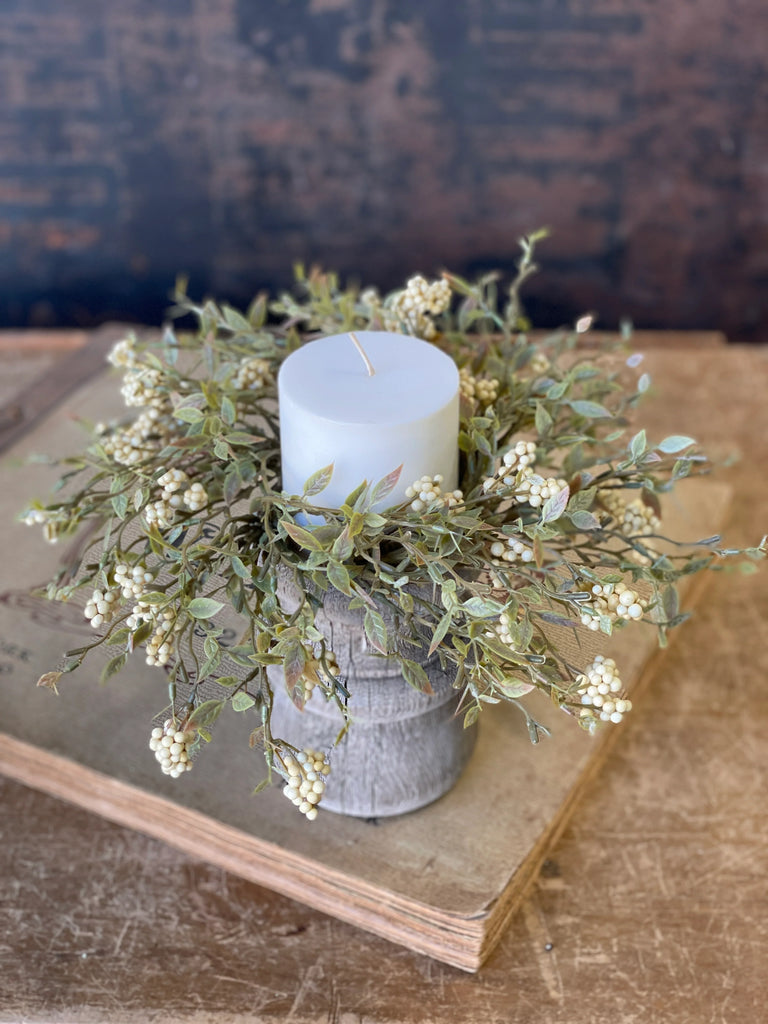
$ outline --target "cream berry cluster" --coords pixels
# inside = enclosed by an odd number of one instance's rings
[[[607,617],[612,623],[642,619],[649,603],[622,581],[616,584],[610,583],[594,584],[591,589],[592,598],[579,604],[581,623],[596,632],[600,627],[599,616]]]
[[[601,503],[616,521],[621,532],[627,536],[642,536],[652,534],[660,525],[660,520],[653,510],[638,498],[627,503],[617,489],[603,489],[598,494],[598,498]]]
[[[385,322],[386,329],[396,329],[400,323],[413,335],[429,340],[436,336],[437,330],[433,318],[448,309],[451,299],[451,290],[447,280],[441,279],[430,282],[420,275],[416,275],[407,282],[406,288],[396,296]]]
[[[330,772],[330,766],[326,758],[319,752],[310,748],[297,752],[295,756],[288,754],[283,757],[288,779],[282,793],[310,820],[314,820],[318,814],[317,806],[320,802],[326,787],[325,778]]]
[[[127,337],[114,344],[107,357],[108,362],[115,367],[130,368],[134,367],[138,364],[138,360],[135,345],[135,339],[131,337]]]
[[[542,352],[536,352],[529,361],[528,365],[533,373],[538,376],[546,374],[552,365],[548,357]]]
[[[195,512],[199,511],[207,505],[208,501],[208,495],[205,489],[201,483],[195,482],[190,485],[184,492],[183,497],[183,503],[190,511]]]
[[[99,442],[104,451],[121,465],[132,466],[143,462],[150,453],[164,447],[175,431],[174,421],[166,411],[153,407],[142,410],[134,422],[124,429],[112,430],[104,424],[98,424],[97,433],[102,435]]]
[[[259,358],[243,357],[234,380],[235,387],[239,390],[259,390],[268,386],[274,381],[269,361]]]
[[[146,644],[146,663],[152,666],[161,667],[167,665],[175,651],[175,634],[179,632],[181,625],[174,612],[167,610],[155,613],[153,608],[152,620],[155,626],[154,632]]]
[[[499,541],[493,542],[488,550],[489,572],[491,585],[497,589],[506,589],[506,584],[492,566],[496,568],[505,568],[517,562],[528,563],[534,561],[534,550],[517,537],[512,535],[505,542]]]
[[[157,481],[162,489],[160,499],[148,504],[144,510],[144,515],[149,525],[156,524],[160,529],[170,527],[177,511],[183,507],[193,512],[201,510],[208,503],[208,496],[204,487],[199,483],[190,483],[186,473],[178,469],[171,469],[162,474]]]
[[[628,502],[622,497],[618,489],[604,489],[598,492],[598,499],[606,510],[613,516],[621,533],[628,537],[644,537],[655,533],[660,525],[660,520],[656,513],[639,498]],[[632,550],[629,555],[632,560],[642,565],[649,565],[652,559],[637,550]]]
[[[160,371],[151,367],[141,367],[135,365],[129,369],[124,378],[121,391],[125,404],[130,407],[141,407],[152,406],[158,408],[164,407],[167,403],[167,396],[159,387],[163,379]]]
[[[461,490],[446,492],[442,491],[443,476],[439,474],[433,477],[426,475],[416,481],[405,490],[406,498],[413,499],[410,507],[417,512],[421,512],[431,506],[433,509],[450,508],[463,501],[463,494]]]
[[[537,450],[534,442],[521,440],[502,455],[499,467],[494,475],[485,479],[483,483],[483,490],[487,492],[501,487],[508,488],[514,487],[521,472],[531,467],[535,463]]]
[[[486,407],[494,402],[498,396],[500,383],[496,378],[475,377],[467,367],[462,367],[459,371],[459,388],[461,395],[471,402],[478,401],[482,407]]]
[[[154,577],[141,562],[132,566],[122,563],[116,565],[113,574],[116,585],[121,588],[122,596],[126,599],[136,599],[146,592],[147,586],[153,582]]]
[[[567,480],[560,478],[545,478],[535,473],[529,466],[520,471],[514,495],[516,502],[526,503],[535,508],[541,507],[546,501],[556,496],[568,487]]]
[[[194,732],[186,731],[177,727],[173,719],[167,719],[162,728],[158,727],[152,730],[149,745],[159,763],[163,773],[175,778],[179,777],[183,772],[191,770],[192,762],[188,750],[188,746],[194,738]]]
[[[617,724],[622,721],[624,715],[632,709],[632,702],[622,696],[623,686],[614,660],[598,654],[582,674],[576,678],[577,690],[583,706],[580,717],[596,719]]]
[[[21,522],[28,526],[41,525],[43,534],[45,541],[51,544],[57,543],[61,534],[66,529],[66,524],[57,520],[56,513],[48,510],[32,508],[26,511],[21,518]]]
[[[516,650],[515,643],[512,632],[515,624],[515,619],[511,613],[505,611],[500,614],[499,619],[494,625],[492,631],[488,631],[487,636],[498,638],[504,644],[514,651]]]
[[[116,589],[101,590],[95,589],[84,609],[84,615],[94,629],[103,625],[108,624],[113,620],[119,606],[120,592]]]

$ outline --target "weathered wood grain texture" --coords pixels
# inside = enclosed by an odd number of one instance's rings
[[[0,784],[0,870],[5,918],[0,943],[0,1020],[138,1023],[159,1020],[232,1024],[236,1021],[367,1024],[422,1021],[503,1024],[691,1024],[761,1020],[768,994],[764,968],[768,945],[768,906],[764,881],[768,870],[765,806],[768,653],[762,641],[768,602],[764,577],[715,577],[702,604],[653,680],[622,736],[494,955],[475,977],[403,950],[117,826],[10,782]],[[649,352],[657,395],[644,414],[659,436],[684,429],[714,446],[729,438],[745,457],[722,475],[737,488],[729,540],[749,543],[765,529],[767,437],[765,395],[768,391],[768,355],[738,347],[728,352]],[[3,676],[23,670],[23,650],[2,651]]]
[[[299,712],[287,692],[282,667],[274,666],[269,670],[274,692],[272,731],[300,749],[329,750],[334,747],[332,769],[322,801],[323,809],[366,819],[403,814],[424,807],[448,792],[460,778],[474,749],[478,730],[465,728],[459,711],[460,695],[452,687],[454,673],[441,669],[436,655],[428,656],[430,637],[425,635],[420,649],[399,639],[397,624],[388,608],[379,605],[388,633],[387,651],[396,650],[424,667],[433,693],[420,693],[405,681],[396,658],[384,658],[367,642],[363,609],[349,610],[350,598],[333,589],[325,594],[315,622],[335,656],[349,694],[347,709],[354,724],[336,747],[336,740],[345,724],[343,715],[335,703],[311,698]],[[278,592],[284,609],[294,612],[303,599],[295,585],[287,577]]]
[[[283,0],[268,4],[242,0],[126,0],[118,4],[9,0],[0,7],[0,323],[90,323],[109,318],[158,321],[176,272],[188,271],[196,294],[208,290],[244,302],[262,285],[285,283],[292,260],[316,261],[389,288],[411,273],[449,267],[459,272],[512,264],[519,234],[546,224],[555,232],[542,251],[548,273],[529,292],[536,323],[551,323],[594,308],[610,323],[625,315],[644,326],[719,327],[733,336],[759,336],[768,323],[765,283],[768,246],[768,8],[763,1],[657,4],[644,0],[569,0],[534,4],[503,0],[397,2],[393,0]]]

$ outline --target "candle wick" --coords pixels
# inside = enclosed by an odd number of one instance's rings
[[[359,340],[354,332],[349,332],[349,336],[364,362],[367,370],[368,376],[372,376],[375,374],[375,370],[367,354],[363,348]]]

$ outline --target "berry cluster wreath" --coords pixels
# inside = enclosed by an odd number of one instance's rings
[[[267,668],[280,666],[291,698],[300,708],[308,699],[333,701],[347,718],[348,687],[315,618],[324,593],[333,587],[360,609],[369,648],[399,660],[403,676],[414,688],[430,691],[424,668],[393,644],[389,622],[418,643],[430,636],[430,651],[453,676],[467,726],[486,704],[504,701],[519,705],[534,743],[543,730],[521,698],[538,689],[589,730],[620,721],[631,708],[615,662],[601,654],[574,665],[552,638],[552,625],[586,635],[653,626],[661,639],[682,620],[676,586],[681,579],[738,552],[721,549],[715,537],[688,549],[663,543],[659,495],[706,464],[690,437],[675,435],[655,441],[629,427],[629,417],[650,382],[622,340],[604,343],[590,333],[590,319],[535,341],[521,311],[519,288],[533,270],[534,236],[523,241],[517,277],[503,290],[495,273],[470,283],[448,273],[431,283],[417,276],[392,295],[341,288],[335,275],[298,270],[297,290],[271,303],[261,294],[245,313],[212,302],[196,305],[179,285],[175,313],[196,318],[195,332],[167,329],[160,340],[142,343],[130,336],[115,346],[109,360],[123,372],[122,396],[138,413],[130,423],[97,424],[86,452],[68,459],[58,500],[31,506],[22,517],[52,541],[90,526],[89,542],[46,588],[49,599],[80,602],[96,635],[39,682],[52,688],[98,647],[111,652],[102,674],[108,679],[137,651],[167,674],[171,695],[149,740],[162,770],[174,778],[187,772],[221,710],[257,714],[250,744],[263,750],[269,772],[284,777],[287,795],[311,821],[324,792],[332,752],[299,751],[271,731],[272,685]],[[312,501],[327,483],[327,470],[318,469],[298,496],[281,492],[276,376],[283,358],[315,336],[369,328],[397,331],[427,339],[453,357],[461,373],[460,488],[444,493],[440,476],[426,476],[409,486],[406,501],[381,513],[371,509],[394,487],[394,480],[363,481],[339,508],[318,508]],[[279,580],[288,577],[301,597],[298,608],[287,612],[280,601]],[[244,626],[233,642],[225,642],[224,611],[234,612]],[[765,543],[742,554],[762,558]]]

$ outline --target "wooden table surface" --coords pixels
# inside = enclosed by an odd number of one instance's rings
[[[768,757],[768,587],[764,570],[757,574],[715,573],[692,619],[623,729],[601,775],[593,782],[516,919],[486,966],[475,977],[406,951],[150,840],[8,780],[0,779],[0,1022],[266,1022],[380,1024],[415,1022],[523,1022],[529,1024],[710,1024],[762,1021],[768,1012]],[[718,345],[710,336],[641,338],[655,385],[640,417],[654,440],[673,432],[691,434],[722,455],[738,448],[743,458],[717,474],[736,488],[728,542],[755,544],[768,529],[768,348]],[[0,399],[5,405],[44,364],[67,359],[80,340],[71,338],[60,347],[55,334],[29,342],[23,352],[0,337]]]

